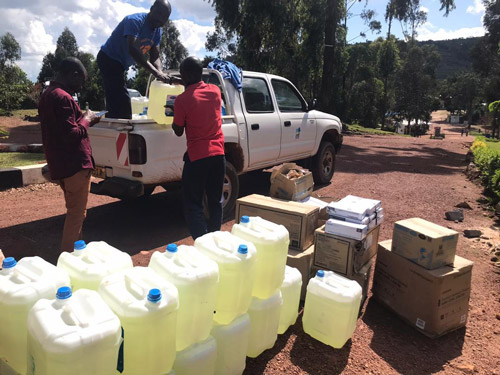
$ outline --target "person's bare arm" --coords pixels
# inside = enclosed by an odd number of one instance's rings
[[[128,37],[127,35],[128,49],[131,56],[139,65],[143,67],[149,72],[156,78],[164,82],[170,82],[170,77],[162,72],[161,66],[161,62],[159,58],[159,52],[158,47],[153,47],[150,51],[150,60],[147,60],[144,54],[140,51],[138,47],[137,38],[129,35]],[[155,60],[153,60],[154,54],[156,54]],[[154,64],[151,62],[152,60]]]
[[[182,126],[178,126],[177,124],[173,123],[172,124],[172,129],[173,129],[175,134],[179,137],[183,135],[184,131],[184,127]]]

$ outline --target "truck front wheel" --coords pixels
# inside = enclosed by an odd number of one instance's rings
[[[315,184],[319,185],[326,184],[330,182],[333,176],[335,167],[335,149],[332,143],[328,141],[323,141],[320,145],[317,154],[313,157],[312,162],[312,171]]]

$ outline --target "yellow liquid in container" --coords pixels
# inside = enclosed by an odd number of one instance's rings
[[[280,289],[281,291],[283,302],[281,309],[278,333],[283,334],[291,325],[295,324],[297,318],[302,284],[302,276],[299,270],[292,267],[286,266],[285,273],[285,279]]]
[[[361,301],[362,289],[356,281],[350,280],[331,271],[324,271],[320,270],[314,278],[308,282],[303,318],[302,319],[304,332],[321,342],[336,348],[342,348],[347,341],[352,335],[356,327],[358,313]]]
[[[38,301],[31,310],[28,317],[28,375],[78,375],[101,374],[99,375],[116,374],[119,349],[122,342],[121,334],[120,321],[102,299],[96,291],[81,289],[65,299],[43,299]],[[70,290],[69,288],[59,288],[58,295],[62,289]]]
[[[289,235],[287,230],[283,225],[279,225],[263,219],[259,217],[248,217],[244,216],[239,224],[235,224],[232,229],[232,233],[240,238],[253,243],[257,250],[255,270],[255,277],[252,295],[261,299],[266,299],[273,295],[281,286],[284,278],[285,268],[287,258],[289,241]]]
[[[217,263],[219,268],[219,283],[217,291],[217,298],[215,310],[214,321],[220,324],[229,324],[237,317],[247,312],[252,296],[256,250],[254,245],[235,236],[228,232],[219,231],[210,233],[198,238],[195,242],[194,246],[205,255]]]
[[[148,110],[147,114],[149,119],[152,119],[159,124],[171,125],[173,121],[173,111],[171,116],[165,116],[165,105],[168,104],[173,106],[176,96],[184,92],[184,86],[180,85],[171,85],[155,80],[150,84],[149,97]]]
[[[40,298],[53,298],[59,288],[69,284],[69,278],[66,272],[57,268],[39,257],[24,257],[16,264],[13,258],[7,258],[3,268],[0,272],[0,357],[6,361],[15,371],[26,375],[27,341],[27,320],[29,311]]]
[[[124,375],[163,375],[172,369],[176,353],[175,338],[176,324],[178,305],[178,292],[174,286],[147,267],[135,267],[106,277],[100,284],[99,293],[103,299],[120,320],[124,333]]]
[[[147,112],[148,105],[149,103],[149,99],[145,97],[131,97],[132,114],[142,114],[146,108],[146,114]]]
[[[66,252],[62,252],[58,259],[57,266],[65,271],[69,274],[71,281],[71,286],[73,291],[84,288],[97,291],[100,283],[103,278],[116,272],[127,269],[132,268],[133,264],[130,255],[115,248],[102,241],[90,242],[83,250],[75,250],[71,253]]]
[[[179,298],[179,308],[177,316],[176,341],[177,351],[182,351],[193,344],[203,341],[208,337],[213,324],[213,314],[216,302],[216,296],[219,278],[217,263],[213,261],[191,246],[169,244],[166,252],[155,252],[150,259],[149,267],[177,287]]]
[[[225,325],[215,324],[211,332],[211,336],[214,337],[217,343],[217,357],[215,369],[215,374],[234,375],[241,375],[245,369],[246,363],[246,355],[248,348],[250,333],[250,319],[248,314],[243,314],[235,319],[230,323]]]
[[[273,347],[277,338],[280,316],[280,312],[282,304],[282,298],[281,293],[278,289],[270,298],[264,300],[254,297],[253,296],[252,301],[248,311],[251,323],[251,328],[247,354],[248,357],[254,358],[260,355],[265,350]]]
[[[215,373],[215,368],[217,353],[217,347],[215,339],[211,336],[208,336],[208,338],[202,342],[196,343],[181,351],[177,352],[176,358],[174,364],[174,370],[176,375],[220,375]]]

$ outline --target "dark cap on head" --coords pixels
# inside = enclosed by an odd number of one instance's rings
[[[185,84],[187,85],[199,82],[202,78],[203,64],[198,58],[194,56],[190,56],[183,60],[180,65],[180,70],[181,76]]]

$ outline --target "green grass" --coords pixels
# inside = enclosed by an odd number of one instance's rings
[[[476,139],[481,141],[485,143],[488,148],[496,152],[500,153],[500,140],[497,140],[489,139],[485,137],[480,135],[481,136],[476,136]]]
[[[19,118],[24,119],[25,115],[34,116],[38,115],[38,109],[34,108],[36,109],[27,109],[13,110],[12,112],[13,116]]]
[[[38,164],[41,162],[45,162],[45,155],[42,153],[25,153],[14,152],[10,153],[0,153],[0,168],[5,168],[23,166],[27,165]]]
[[[379,135],[400,135],[398,134],[393,132],[380,130],[380,129],[371,128],[367,128],[362,126],[358,124],[354,124],[350,125],[346,125],[350,131],[355,131],[363,133]]]
[[[0,140],[4,138],[8,138],[9,134],[9,131],[5,129],[1,128],[0,129]]]

